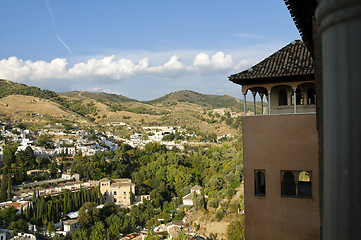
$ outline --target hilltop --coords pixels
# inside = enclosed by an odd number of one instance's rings
[[[241,111],[241,107],[243,107],[243,101],[228,95],[209,95],[203,94],[188,90],[179,91],[170,93],[164,96],[154,100],[148,101],[143,102],[154,105],[161,105],[163,106],[176,104],[180,102],[184,102],[196,104],[200,106],[212,108],[229,108],[233,111]]]
[[[137,100],[133,99],[120,95],[116,94],[111,94],[102,92],[98,92],[78,91],[72,91],[70,92],[64,92],[60,93],[61,95],[69,97],[76,98],[80,100],[87,99],[92,99],[101,102],[130,102],[134,101],[137,102]]]

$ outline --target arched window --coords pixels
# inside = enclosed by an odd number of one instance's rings
[[[307,91],[307,104],[316,104],[316,92],[313,88],[309,88]]]
[[[255,170],[255,195],[265,195],[266,193],[266,189],[265,174],[265,170]]]
[[[296,186],[295,182],[294,175],[291,171],[285,171],[283,174],[281,191],[281,195],[284,196],[295,196],[296,194]]]
[[[279,106],[287,105],[287,94],[286,90],[282,89],[279,91]]]
[[[312,197],[312,187],[311,176],[311,172],[307,171],[303,171],[299,173],[298,186],[298,196],[305,197]]]
[[[296,93],[296,104],[299,105],[303,105],[304,103],[304,97],[302,93],[299,89],[300,88],[297,88]],[[292,92],[291,97],[291,105],[294,105],[294,97]]]

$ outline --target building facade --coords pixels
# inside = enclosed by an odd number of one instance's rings
[[[318,139],[318,135],[316,127],[316,95],[312,59],[306,47],[302,41],[294,41],[253,67],[247,70],[228,77],[232,82],[242,85],[242,91],[245,97],[249,90],[253,96],[255,115],[244,116],[242,120],[245,197],[245,229],[246,239],[320,239],[319,192]],[[261,99],[261,113],[256,112],[256,98]],[[262,103],[265,97],[268,103]]]
[[[131,205],[134,199],[133,199],[135,195],[135,184],[130,180],[132,179],[112,179],[104,178],[99,181],[100,189],[101,194],[103,195],[104,201],[112,201],[116,204],[125,205]]]

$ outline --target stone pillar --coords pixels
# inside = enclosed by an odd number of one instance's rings
[[[297,111],[296,96],[296,93],[297,87],[293,87],[292,90],[293,88],[293,93],[294,107],[294,112],[296,115]]]
[[[253,99],[254,113],[254,115],[257,115],[256,110],[256,96],[257,92],[256,91],[252,91]]]
[[[247,92],[245,93],[243,93],[244,97],[244,116],[246,116],[246,98]]]
[[[268,90],[268,113],[270,116],[271,112],[271,90]]]
[[[323,175],[323,239],[359,239],[361,235],[361,157],[361,112],[358,105],[361,101],[361,0],[322,0],[317,8],[316,18],[320,26],[319,28],[322,38],[323,72],[323,127],[324,133],[323,138],[324,144]]]
[[[263,115],[263,98],[264,94],[262,93],[260,93],[261,103],[261,115]]]

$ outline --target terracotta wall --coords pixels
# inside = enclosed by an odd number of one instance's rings
[[[245,183],[245,192],[246,236],[246,240],[259,239],[320,239],[320,232],[318,170],[318,143],[316,127],[316,114],[297,114],[295,115],[251,116],[243,118],[244,165]],[[281,170],[299,170],[312,171],[312,198],[281,197]],[[266,174],[266,196],[255,196],[254,177],[254,169],[264,169]]]

